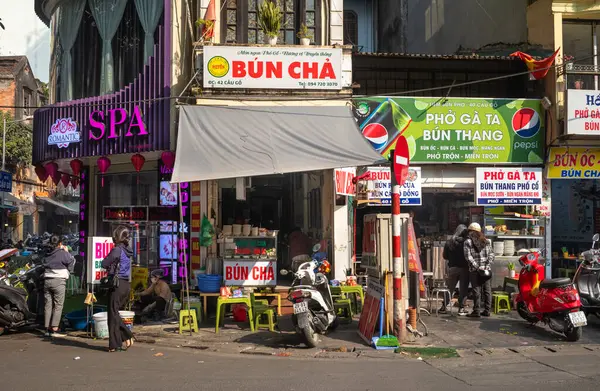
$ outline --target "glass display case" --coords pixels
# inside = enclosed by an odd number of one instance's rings
[[[230,236],[228,237],[224,237],[221,244],[220,255],[225,259],[268,259],[277,260],[277,236]]]

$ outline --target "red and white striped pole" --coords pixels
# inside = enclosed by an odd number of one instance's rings
[[[403,263],[401,249],[401,230],[400,207],[400,199],[401,187],[398,183],[395,175],[394,162],[391,165],[391,177],[392,197],[391,201],[392,213],[392,256],[393,260],[392,264],[393,270],[393,326],[394,334],[400,341],[404,326],[403,322],[404,318],[402,298],[402,275]],[[394,151],[392,151],[391,156],[394,156]]]

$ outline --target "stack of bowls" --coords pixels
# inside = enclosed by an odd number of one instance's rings
[[[242,235],[245,236],[250,236],[252,228],[252,226],[248,224],[244,224],[242,227]]]
[[[242,225],[238,224],[233,224],[232,229],[234,237],[235,236],[241,236],[242,232]]]
[[[514,255],[515,251],[515,244],[514,240],[507,240],[505,241],[504,242],[504,255],[509,256],[510,256]]]
[[[504,242],[500,241],[495,241],[497,242],[493,242],[493,248],[494,254],[501,255],[505,254],[504,253]]]

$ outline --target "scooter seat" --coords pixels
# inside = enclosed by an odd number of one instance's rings
[[[547,289],[560,287],[565,286],[571,284],[571,280],[568,278],[558,278],[554,279],[547,279],[542,281],[539,286],[540,289],[545,288]]]

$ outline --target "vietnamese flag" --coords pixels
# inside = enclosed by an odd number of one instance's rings
[[[204,16],[204,20],[208,22],[212,22],[212,25],[204,25],[202,31],[202,38],[206,39],[214,37],[214,24],[216,21],[215,0],[210,0]]]
[[[518,51],[509,55],[512,57],[517,57],[526,63],[526,65],[531,72],[530,77],[532,79],[539,80],[543,78],[548,74],[549,68],[553,65],[554,61],[560,50],[560,47],[554,54],[547,58],[540,60],[534,60],[532,56],[528,54]]]

